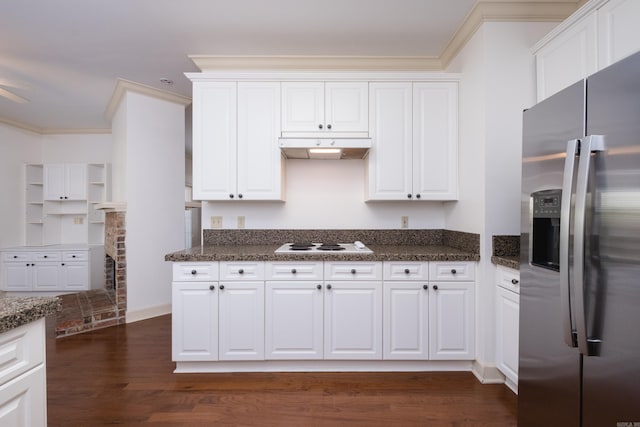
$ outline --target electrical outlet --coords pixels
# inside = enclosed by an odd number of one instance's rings
[[[73,224],[76,225],[82,225],[84,222],[84,218],[81,216],[74,216],[73,220]]]
[[[238,229],[242,229],[245,228],[245,216],[237,216],[237,227]]]
[[[409,221],[409,217],[407,216],[401,216],[401,228],[408,228]]]
[[[222,216],[211,216],[210,221],[210,228],[222,228]]]

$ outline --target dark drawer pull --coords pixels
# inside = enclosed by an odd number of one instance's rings
[[[298,273],[296,272],[298,271],[294,268],[295,269],[291,269],[291,273],[294,274]]]
[[[451,274],[455,274],[454,275],[457,273],[456,269],[451,269]]]
[[[211,290],[215,290],[215,285],[210,285],[209,288]]]
[[[410,270],[408,268],[404,270],[405,275],[406,274],[410,274]]]
[[[238,274],[242,274],[240,275],[244,274],[244,270],[243,269],[239,269],[238,272]]]
[[[191,274],[194,275],[198,274],[197,273],[197,270],[193,269],[192,271],[191,269]]]
[[[351,269],[351,274],[356,274],[357,273],[356,269]]]
[[[436,290],[438,290],[438,286],[437,285],[433,285],[433,289]]]
[[[425,284],[423,285],[423,289],[428,290],[428,286],[429,285]]]
[[[511,280],[511,282],[513,285],[517,285],[519,282],[519,280],[518,280],[514,278],[514,279]]]

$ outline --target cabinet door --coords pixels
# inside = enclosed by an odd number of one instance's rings
[[[267,282],[266,287],[265,324],[265,359],[323,359],[323,294],[321,282],[304,282],[288,281],[286,282]]]
[[[458,162],[457,147],[458,126],[457,121],[457,82],[424,82],[414,83],[413,92],[413,198],[421,200],[457,200],[457,166]]]
[[[539,50],[536,54],[537,82],[537,90],[538,102],[542,100],[597,71],[597,20],[596,13],[591,13],[557,36]]]
[[[367,162],[367,176],[366,191],[368,200],[406,200],[412,198],[412,83],[370,83],[370,134],[373,145],[370,151]]]
[[[4,263],[3,268],[3,284],[6,291],[32,291],[32,268],[29,263],[25,262],[20,263]]]
[[[383,282],[383,327],[384,359],[426,360],[429,356],[428,349],[428,327],[429,323],[428,310],[429,291],[427,282],[422,283],[418,282]]]
[[[236,82],[195,82],[193,88],[193,198],[197,200],[229,200],[236,197],[236,163],[237,115]]]
[[[197,282],[185,283],[173,282],[172,287],[172,361],[214,361],[218,359],[218,282]]]
[[[475,311],[474,282],[436,282],[431,284],[429,300],[429,346],[430,360],[471,360],[475,358]]]
[[[219,301],[219,360],[264,360],[264,282],[220,282]]]
[[[320,132],[325,130],[324,103],[324,82],[282,82],[282,132]]]
[[[382,282],[360,282],[354,281],[352,282],[327,282],[325,292],[324,339],[324,359],[382,359]]]
[[[496,365],[499,370],[503,372],[513,385],[517,384],[518,372],[519,346],[519,297],[516,293],[498,286],[497,289],[497,305],[496,324],[497,328],[496,337]]]
[[[86,164],[65,164],[65,198],[69,200],[87,200],[87,168]]]
[[[238,129],[237,152],[237,189],[238,197],[244,200],[281,200],[283,196],[283,162],[281,152],[278,146],[278,138],[280,134],[280,83],[263,82],[265,83],[242,82],[238,84]]]
[[[62,289],[61,280],[61,266],[59,262],[36,262],[32,269],[33,290],[42,291],[53,291]]]
[[[325,87],[325,130],[335,132],[368,132],[368,82],[326,82]]]
[[[63,262],[61,266],[61,274],[62,278],[61,282],[65,290],[89,290],[89,269],[88,262]]]
[[[37,367],[17,378],[4,384],[0,385],[0,426],[47,426],[46,397],[46,371],[43,363]]]
[[[640,16],[640,2],[636,0],[610,0],[603,5],[598,10],[598,51],[599,57],[598,64],[598,68],[602,69],[635,52],[640,51],[640,27],[637,20]]]
[[[63,200],[65,195],[65,164],[45,164],[43,168],[43,200]]]

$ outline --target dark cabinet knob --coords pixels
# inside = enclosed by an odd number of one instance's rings
[[[64,264],[66,263],[61,263],[62,266],[66,265]]]
[[[219,286],[220,290],[224,290],[225,286],[223,285],[221,285]]]
[[[243,196],[240,192],[240,194],[238,194],[238,198],[241,199],[243,198]]]
[[[210,284],[209,289],[213,291],[214,289],[215,291],[215,285],[211,285]]]
[[[454,275],[457,273],[456,269],[451,269],[451,274],[455,274]]]
[[[76,255],[72,255],[72,258],[76,258]]]
[[[191,274],[194,275],[198,274],[197,273],[197,270],[193,269],[192,271],[191,269]]]
[[[407,198],[410,199],[412,198],[412,195],[411,194],[407,194]]]
[[[229,194],[229,196],[232,200],[234,197],[234,195],[233,194]]]
[[[65,200],[69,198],[67,197],[66,195],[64,198]]]
[[[298,271],[294,268],[290,270],[292,271],[291,272],[292,274],[296,274],[297,272]]]
[[[404,270],[405,275],[406,274],[410,274],[410,270],[408,268]]]
[[[436,290],[438,290],[438,286],[437,285],[433,285],[433,289]]]
[[[319,290],[323,289],[322,288],[322,285],[319,284],[315,287]]]
[[[243,269],[239,269],[238,272],[238,274],[242,274],[240,275],[244,274],[244,270]]]
[[[62,200],[63,198],[64,197],[60,196],[59,199]]]
[[[27,267],[31,265],[29,264],[28,262],[26,265]]]
[[[332,289],[332,285],[330,284],[329,284],[327,285],[327,289],[330,289],[328,290]]]
[[[15,259],[19,257],[16,255],[13,256],[14,260]]]
[[[323,125],[321,124],[319,124],[318,127],[319,129],[323,129]]]
[[[45,259],[49,257],[46,255],[44,255],[43,258],[45,258]]]
[[[328,124],[327,127],[329,130],[332,129],[332,125],[330,124]]]
[[[424,290],[428,290],[428,285],[426,284],[424,284],[423,287]]]
[[[420,193],[419,195],[418,193],[416,196],[417,199],[420,199],[421,197]]]
[[[356,272],[356,269],[351,269],[351,274],[356,274],[357,270]]]
[[[515,285],[519,283],[519,280],[515,279],[512,279],[511,282],[514,286]]]

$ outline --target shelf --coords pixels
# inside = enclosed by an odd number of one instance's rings
[[[45,204],[41,201],[36,202],[32,201],[27,201],[27,204],[32,205],[42,205]]]
[[[99,181],[101,182],[89,182],[89,184],[93,185],[97,185],[104,186],[105,184],[106,183]]]
[[[104,221],[89,221],[90,224],[104,224]]]

